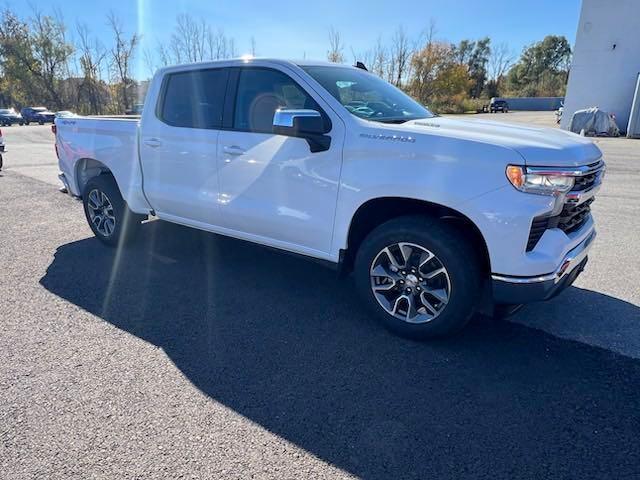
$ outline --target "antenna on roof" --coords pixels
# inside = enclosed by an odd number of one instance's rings
[[[364,64],[363,62],[357,61],[356,62],[355,67],[363,70],[368,71],[368,70]]]

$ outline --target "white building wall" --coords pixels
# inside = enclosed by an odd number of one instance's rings
[[[640,72],[640,0],[583,0],[581,13],[567,89],[562,127],[566,129],[574,111],[581,109],[596,106],[615,115],[617,124],[622,131],[626,131],[637,77]]]

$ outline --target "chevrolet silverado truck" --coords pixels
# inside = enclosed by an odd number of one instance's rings
[[[111,247],[130,239],[149,215],[167,221],[256,243],[330,263],[353,276],[363,302],[391,331],[419,339],[459,331],[474,313],[508,312],[525,303],[549,299],[570,285],[584,267],[596,234],[590,208],[606,170],[600,149],[590,140],[561,130],[439,117],[392,85],[360,68],[317,62],[295,62],[265,59],[243,59],[163,68],[153,77],[140,119],[88,117],[56,118],[56,145],[62,181],[70,194],[82,198],[88,223],[97,238]]]

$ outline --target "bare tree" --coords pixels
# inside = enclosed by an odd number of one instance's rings
[[[372,55],[372,59],[371,72],[382,78],[386,69],[387,63],[387,51],[382,42],[382,38],[379,36],[373,49]]]
[[[430,18],[429,27],[424,30],[421,34],[416,43],[428,46],[435,42],[435,38],[438,32],[437,29],[437,23],[434,18]]]
[[[79,99],[78,106],[81,109],[86,106],[84,100],[88,102],[88,110],[84,113],[103,114],[103,102],[101,84],[101,77],[102,65],[106,58],[107,52],[97,40],[91,41],[89,34],[89,27],[85,24],[77,24],[76,28],[79,40],[78,43],[79,58],[83,79],[79,87],[78,98]]]
[[[329,30],[329,42],[330,48],[327,53],[327,57],[328,61],[336,63],[344,63],[344,53],[343,55],[344,46],[342,42],[340,33],[332,27]]]
[[[489,58],[489,73],[490,79],[498,82],[500,78],[504,76],[513,63],[515,57],[512,50],[511,50],[506,42],[503,42],[491,48],[491,52]]]
[[[488,65],[489,80],[486,84],[485,89],[485,94],[491,97],[498,96],[501,94],[501,87],[505,76],[512,65],[515,58],[512,51],[509,47],[507,43],[503,42],[492,48],[489,56]]]
[[[149,77],[153,76],[154,73],[157,69],[156,62],[152,51],[147,48],[145,48],[143,52],[143,57],[144,63],[147,69]]]
[[[356,52],[351,46],[350,49],[353,60],[354,66],[358,61],[364,64],[368,70],[371,68],[373,57],[373,51],[369,50],[362,52]]]
[[[111,50],[111,65],[121,92],[122,103],[119,106],[121,110],[125,110],[131,107],[131,100],[130,89],[135,84],[131,74],[131,65],[135,51],[140,41],[140,37],[136,32],[130,36],[125,35],[121,22],[117,17],[113,11],[107,16],[108,24],[112,31],[114,38],[114,45]]]
[[[172,62],[171,58],[171,54],[165,44],[159,42],[157,47],[158,61],[161,66],[169,66]]]
[[[399,26],[396,30],[392,38],[391,53],[392,62],[394,63],[392,81],[396,86],[401,87],[407,75],[414,49],[403,26]]]
[[[214,60],[230,58],[236,56],[237,56],[234,39],[227,37],[222,28],[215,31],[209,26],[207,29],[206,41],[207,47],[207,53],[208,59]]]
[[[171,37],[171,46],[174,58],[176,63],[199,62],[205,60],[205,49],[207,42],[207,27],[203,18],[201,22],[196,21],[194,18],[187,14],[179,14],[176,19],[176,26]]]

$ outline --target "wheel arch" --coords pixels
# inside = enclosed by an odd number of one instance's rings
[[[490,274],[491,270],[489,253],[486,241],[480,230],[473,221],[459,211],[443,205],[422,200],[400,197],[380,197],[368,200],[358,207],[351,220],[347,235],[346,248],[341,251],[340,270],[346,273],[350,272],[353,268],[355,256],[359,246],[369,233],[382,224],[394,218],[402,216],[419,214],[439,219],[454,226],[467,238],[472,242],[478,255],[483,273]]]
[[[75,177],[78,194],[82,197],[86,184],[93,178],[102,174],[108,174],[114,177],[113,173],[106,165],[99,161],[91,158],[82,158],[77,161],[75,167]]]

